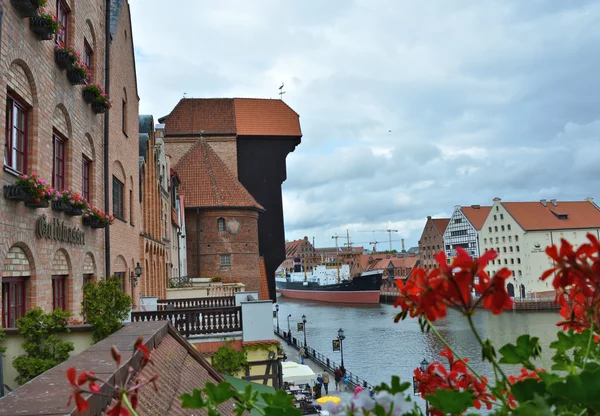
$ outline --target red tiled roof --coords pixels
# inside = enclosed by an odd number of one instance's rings
[[[289,258],[296,256],[297,252],[301,247],[303,243],[305,240],[303,239],[299,239],[301,240],[296,240],[290,241],[285,243],[285,249],[286,257],[291,257]]]
[[[290,108],[284,101],[276,99],[259,99],[235,98],[234,103],[237,132],[238,136],[302,136],[299,120],[299,115]]]
[[[185,196],[186,207],[197,208],[233,207],[240,208],[249,208],[264,211],[263,207],[258,203],[229,170],[224,163],[205,140],[199,140],[179,161],[176,167],[181,183],[181,193]]]
[[[463,213],[471,223],[477,230],[480,230],[484,223],[491,209],[491,206],[462,206],[461,209]]]
[[[451,218],[433,218],[432,221],[438,230],[441,235],[443,235],[449,223],[450,219]]]
[[[592,201],[557,201],[555,207],[549,200],[544,208],[541,202],[501,202],[502,205],[519,224],[525,231],[534,230],[584,229],[587,228],[600,228],[600,210]],[[558,214],[562,216],[566,215],[566,219],[559,219]]]
[[[184,339],[178,340],[170,334],[165,336],[161,342],[152,352],[152,360],[154,364],[144,368],[138,375],[147,380],[155,374],[160,374],[156,382],[158,391],[150,387],[139,389],[139,402],[136,410],[140,416],[149,415],[191,415],[189,409],[182,409],[180,396],[184,393],[191,393],[194,388],[200,388],[208,382],[217,384],[224,379],[195,351],[185,348],[182,342],[187,343]],[[223,414],[233,414],[235,400],[230,400],[218,406],[219,412]]]
[[[187,99],[185,98],[180,100],[170,114],[159,119],[160,123],[165,123],[165,134],[172,135],[202,134],[206,135],[227,133],[232,134],[236,133],[235,111],[232,99],[224,98],[199,98]]]
[[[166,136],[189,135],[211,135],[236,134],[240,136],[289,136],[302,137],[298,114],[291,109],[284,101],[276,99],[230,98],[194,98],[180,100],[170,114],[159,119],[159,123],[165,123],[165,132]]]

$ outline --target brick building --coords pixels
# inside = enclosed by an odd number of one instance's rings
[[[158,152],[165,150],[157,145],[153,117],[149,115],[139,115],[139,171],[140,193],[139,197],[142,204],[142,229],[139,237],[141,256],[141,261],[145,276],[140,281],[140,290],[142,296],[156,296],[162,299],[166,299],[167,277],[167,254],[168,248],[165,241],[166,235],[162,232],[165,230],[162,212],[162,199],[159,182],[160,177],[158,160],[159,156]]]
[[[188,273],[193,276],[206,277],[223,277],[229,279],[238,279],[245,284],[248,291],[260,291],[260,266],[258,224],[259,213],[264,212],[264,208],[257,202],[239,182],[223,161],[206,141],[200,140],[180,159],[176,169],[181,180],[181,191],[185,197],[186,209]]]
[[[280,265],[280,269],[291,272],[294,266],[294,258],[301,258],[302,263],[306,265],[307,270],[311,270],[317,260],[314,247],[306,236],[302,239],[285,242],[285,248],[286,260]]]
[[[93,206],[104,207],[103,131],[104,117],[94,113],[82,97],[82,87],[71,83],[54,58],[54,40],[40,40],[29,27],[28,19],[22,18],[11,2],[3,2],[0,69],[0,100],[2,104],[1,131],[6,131],[3,162],[2,181],[3,186],[15,184],[18,175],[35,173],[59,189],[70,189],[83,194]],[[39,306],[48,311],[60,306],[71,312],[79,313],[83,284],[86,279],[104,275],[104,231],[83,225],[81,216],[70,216],[49,208],[34,208],[6,198],[6,192],[0,199],[0,259],[2,270],[2,326],[14,327],[16,319],[32,307]],[[66,29],[60,40],[70,47],[81,51],[95,82],[104,84],[104,2],[99,0],[49,2],[48,8],[59,15]],[[67,237],[74,234],[84,237],[75,239]]]
[[[114,104],[109,115],[109,182],[110,186],[109,201],[110,210],[116,219],[110,229],[110,274],[122,278],[122,289],[131,296],[135,306],[139,305],[139,288],[136,284],[135,268],[138,263],[142,264],[139,246],[131,243],[139,239],[141,218],[140,203],[137,197],[139,190],[139,162],[134,156],[138,151],[138,123],[139,105],[129,4],[123,0],[112,0],[111,4],[110,85],[110,94]],[[142,281],[148,278],[147,270],[142,266],[143,272],[139,280]]]
[[[181,174],[181,159],[201,138],[211,147],[231,173],[264,210],[258,220],[259,252],[264,258],[265,267],[271,299],[275,299],[274,275],[277,268],[286,259],[281,186],[286,177],[286,157],[300,142],[302,135],[298,115],[281,100],[236,98],[232,99],[182,99],[168,115],[158,120],[165,125],[165,142],[174,167]],[[186,223],[189,230],[196,223],[187,214],[194,215],[189,202],[190,195],[184,192],[186,203]],[[193,275],[192,256],[194,251],[190,249],[192,238],[188,231],[188,274]],[[182,189],[187,185],[182,177]]]
[[[450,220],[449,218],[433,218],[429,215],[419,242],[420,266],[426,269],[435,269],[438,265],[435,259],[435,255],[444,249],[443,236]]]

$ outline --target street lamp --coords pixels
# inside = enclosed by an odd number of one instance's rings
[[[288,327],[288,334],[291,333],[290,319],[292,315],[290,313],[287,317]]]
[[[344,367],[343,344],[343,340],[345,340],[346,336],[345,338],[344,332],[342,328],[341,327],[338,331],[338,339],[340,342],[341,362],[341,367],[342,369],[346,367]]]
[[[429,362],[425,359],[424,358],[422,362],[421,362],[419,367],[421,372],[424,373],[426,372],[429,366]],[[426,409],[426,415],[429,415],[428,399],[425,399]]]
[[[279,310],[279,306],[280,305],[276,304],[276,310],[277,326],[277,333],[279,334],[280,331],[279,326],[279,318],[278,314]]]
[[[305,349],[307,347],[306,332],[306,324],[307,320],[306,319],[306,315],[303,314],[302,317],[303,327],[304,341],[304,345]]]

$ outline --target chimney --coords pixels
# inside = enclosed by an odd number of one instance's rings
[[[556,207],[557,207],[557,200],[555,199],[551,199],[550,201],[553,206]]]
[[[474,209],[480,209],[480,205],[472,205],[470,206]]]
[[[540,199],[541,204],[545,207],[547,206],[547,202],[546,199],[542,199],[541,201]]]
[[[404,238],[401,239],[402,252],[404,253],[406,251],[405,248]]]

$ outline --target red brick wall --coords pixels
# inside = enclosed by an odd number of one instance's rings
[[[260,274],[258,240],[258,212],[249,210],[201,210],[199,216],[199,231],[197,225],[197,215],[195,209],[186,209],[186,234],[187,246],[188,274],[192,276],[207,277],[221,276],[227,279],[238,279],[247,286],[247,291],[260,291]],[[217,223],[218,218],[224,218],[226,224],[233,219],[237,220],[240,224],[240,230],[237,236],[226,231],[218,232]],[[220,258],[221,254],[231,254],[231,267],[220,266]],[[198,232],[200,247],[200,270],[198,270]]]
[[[432,219],[429,217],[424,228],[421,238],[419,241],[420,267],[427,269],[432,269],[437,267],[438,265],[434,257],[438,253],[444,250],[443,235],[439,232]]]
[[[5,131],[7,93],[9,89],[30,107],[28,129],[28,173],[34,172],[51,182],[53,145],[52,136],[53,129],[59,130],[66,138],[66,186],[81,193],[82,153],[92,160],[91,203],[103,208],[103,116],[94,114],[82,98],[81,87],[70,84],[64,72],[54,62],[54,41],[39,41],[31,30],[27,19],[21,19],[9,1],[5,1],[2,28],[2,41],[0,71],[0,131]],[[70,217],[50,209],[33,209],[0,196],[0,262],[3,266],[2,275],[7,278],[17,272],[8,267],[18,259],[8,257],[9,253],[15,253],[17,246],[28,260],[18,265],[28,270],[17,270],[26,278],[27,296],[27,308],[39,306],[48,311],[52,309],[52,288],[51,277],[53,262],[60,249],[68,270],[67,286],[68,308],[75,313],[79,312],[83,274],[83,258],[92,257],[96,275],[104,275],[104,232],[83,226],[81,217]],[[85,37],[94,50],[93,61],[96,82],[103,83],[104,57],[103,0],[68,0],[71,9],[68,45],[82,51]],[[72,227],[78,227],[85,232],[85,246],[38,238],[35,233],[35,222],[43,213],[50,219],[59,218]],[[4,170],[0,174],[2,185],[14,184],[16,176]],[[55,12],[56,2],[49,2],[47,7]]]
[[[122,219],[116,219],[110,230],[111,256],[111,272],[125,272],[126,280],[125,289],[130,296],[134,293],[134,304],[139,306],[139,286],[133,293],[129,276],[139,261],[142,265],[138,241],[141,228],[141,209],[139,201],[139,125],[138,121],[139,107],[139,100],[135,76],[133,48],[131,33],[129,5],[126,0],[122,5],[120,16],[111,44],[111,62],[110,95],[113,101],[109,124],[109,167],[110,205],[112,214],[112,184],[113,176],[117,177],[124,185],[124,215]],[[121,114],[124,100],[126,109],[124,122]]]

